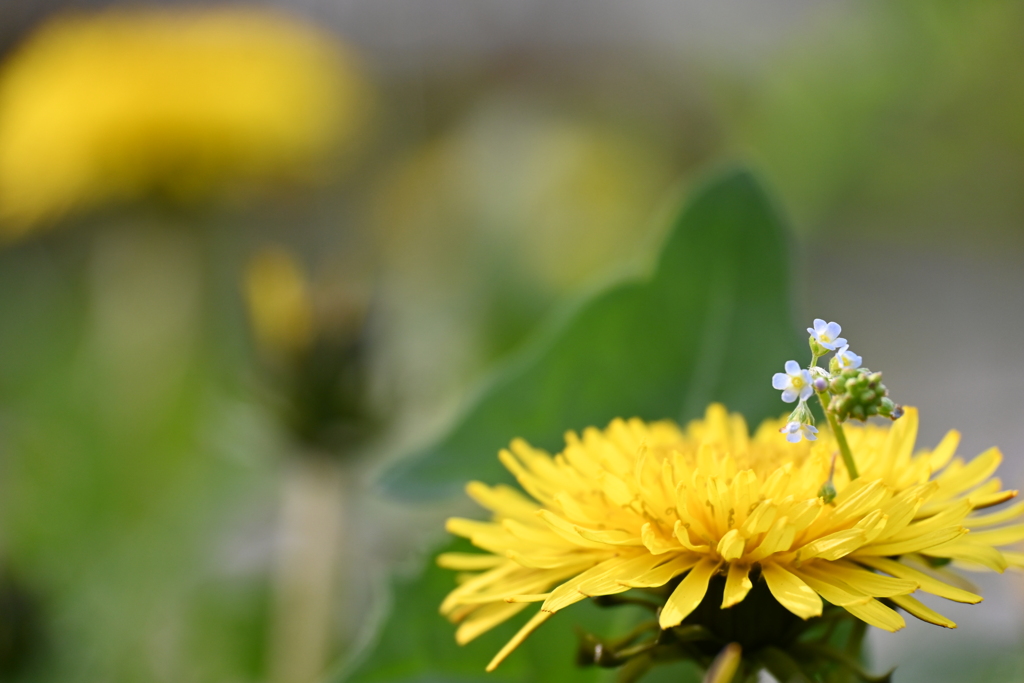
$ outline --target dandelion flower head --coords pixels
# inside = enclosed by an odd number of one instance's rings
[[[492,670],[547,618],[582,599],[662,586],[672,590],[658,617],[662,630],[680,625],[709,595],[709,583],[724,580],[721,609],[739,605],[758,582],[764,582],[779,605],[803,620],[821,615],[825,600],[869,624],[891,632],[906,625],[897,608],[927,622],[950,628],[956,624],[913,597],[918,590],[958,602],[977,603],[981,597],[964,589],[952,566],[999,571],[1024,563],[1024,556],[999,548],[1024,539],[1021,504],[994,512],[980,512],[1015,497],[993,475],[1002,457],[994,447],[968,462],[956,457],[959,435],[953,430],[933,449],[914,453],[918,416],[912,407],[893,425],[849,425],[845,431],[860,474],[855,480],[833,465],[837,446],[831,431],[813,441],[789,442],[778,435],[786,420],[768,420],[751,435],[743,418],[711,404],[704,417],[682,427],[668,421],[615,420],[606,428],[566,434],[565,450],[553,456],[518,439],[499,456],[523,489],[470,482],[468,495],[493,513],[493,520],[449,519],[449,532],[467,538],[485,553],[443,553],[440,565],[463,572],[463,581],[445,598],[440,611],[458,625],[456,640],[464,644],[538,602],[539,610],[489,663]],[[826,479],[833,483],[836,495],[829,503],[818,492]]]
[[[361,116],[366,90],[353,61],[329,35],[271,12],[245,8],[199,9],[120,9],[60,16],[43,25],[12,53],[0,70],[0,231],[12,237],[75,211],[155,195],[183,203],[205,198],[215,190],[256,180],[308,177],[325,153],[350,140]]]

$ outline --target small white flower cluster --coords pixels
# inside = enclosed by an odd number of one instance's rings
[[[827,351],[835,351],[838,364],[840,370],[860,368],[863,358],[851,351],[845,339],[839,336],[841,332],[841,326],[835,322],[826,322],[822,319],[814,319],[812,328],[806,328],[814,342]]]
[[[799,443],[804,437],[809,441],[816,441],[818,429],[812,424],[813,418],[809,410],[806,410],[806,403],[802,401],[799,405],[800,408],[804,408],[807,413],[807,417],[801,420],[799,416],[795,417],[792,413],[789,420],[779,431],[786,436],[787,441],[794,443]]]
[[[836,352],[832,362],[839,371],[860,368],[863,358],[851,351],[845,339],[840,336],[842,329],[838,323],[815,318],[812,328],[807,328],[814,355],[810,366],[804,369],[794,359],[785,363],[785,372],[775,373],[771,385],[782,392],[782,400],[787,403],[799,402],[785,425],[780,431],[790,443],[797,443],[805,438],[809,441],[816,441],[818,431],[814,425],[814,417],[805,402],[816,392],[825,391],[830,375],[826,370],[817,366],[818,357],[830,351]]]

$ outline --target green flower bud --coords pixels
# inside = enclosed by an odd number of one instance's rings
[[[832,397],[827,408],[840,420],[855,419],[863,421],[874,414],[896,419],[902,414],[902,409],[887,396],[887,389],[881,381],[883,373],[871,371],[865,368],[854,369],[850,368],[833,375],[828,387]]]
[[[821,498],[823,499],[825,504],[831,504],[834,500],[836,498],[837,492],[831,480],[831,479],[821,486],[817,494]]]
[[[899,404],[895,404],[892,400],[887,397],[883,397],[880,402],[878,414],[884,417],[887,417],[893,420],[899,419],[903,415],[904,411],[903,407]]]
[[[820,357],[825,355],[831,351],[823,346],[816,340],[814,336],[810,336],[808,341],[812,354],[816,357]]]

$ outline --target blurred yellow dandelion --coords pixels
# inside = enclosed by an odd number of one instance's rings
[[[312,300],[304,271],[293,255],[282,247],[264,248],[254,256],[248,264],[245,276],[245,293],[254,334],[261,348],[272,355],[292,355],[305,351],[312,342],[314,331],[314,316]]]
[[[325,153],[351,139],[365,105],[366,91],[350,58],[330,36],[271,12],[233,7],[215,10],[113,10],[94,15],[70,15],[52,21],[33,34],[0,70],[0,234],[15,235],[77,209],[153,195],[189,202],[232,183],[308,174]]]
[[[981,598],[959,586],[946,561],[1001,572],[1024,557],[998,548],[1024,539],[1023,507],[1019,504],[989,515],[975,512],[1014,498],[993,475],[1002,457],[994,447],[968,463],[954,457],[960,435],[951,431],[934,450],[913,454],[919,416],[914,408],[892,426],[846,426],[847,436],[861,476],[853,481],[841,469],[835,473],[836,498],[829,505],[818,495],[837,448],[830,433],[817,441],[792,444],[778,437],[782,421],[767,421],[751,437],[742,417],[712,404],[704,417],[681,429],[672,422],[613,421],[606,429],[567,434],[565,450],[553,457],[518,439],[499,456],[528,495],[506,486],[468,485],[469,495],[495,514],[491,522],[455,518],[448,521],[449,532],[465,537],[489,554],[449,553],[439,556],[441,566],[465,572],[462,583],[446,597],[440,610],[458,625],[457,642],[468,642],[538,601],[542,607],[488,665],[491,671],[538,626],[556,612],[587,597],[621,593],[635,587],[660,587],[682,577],[659,614],[661,628],[678,626],[704,600],[713,576],[724,576],[723,609],[742,602],[756,581],[764,581],[776,601],[803,620],[822,614],[823,599],[880,628],[893,632],[906,625],[902,616],[879,598],[925,621],[951,628],[956,625],[910,595],[918,590],[958,602],[977,603]]]

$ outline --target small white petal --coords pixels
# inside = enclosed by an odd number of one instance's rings
[[[772,380],[772,385],[774,389],[783,390],[787,388],[790,383],[790,379],[788,375],[784,373],[774,373]]]
[[[829,339],[836,340],[841,333],[841,327],[838,323],[834,322],[829,322],[825,329],[825,333]]]
[[[836,357],[841,368],[846,369],[854,369],[859,368],[862,362],[862,357],[849,350],[849,345],[844,345],[837,353]]]
[[[801,369],[799,364],[794,360],[790,360],[785,363],[785,370],[788,375],[792,376],[800,374]]]
[[[797,400],[798,396],[797,392],[791,388],[787,388],[782,394],[782,400],[787,403],[791,403]]]
[[[793,443],[798,443],[802,440],[802,435],[798,430],[797,432],[789,433],[786,438],[788,442]]]
[[[800,392],[799,397],[801,401],[805,401],[812,397],[813,389],[808,383],[801,388]]]
[[[822,319],[814,319],[813,324],[814,332],[820,335],[821,334],[826,331],[827,325],[826,321]]]

